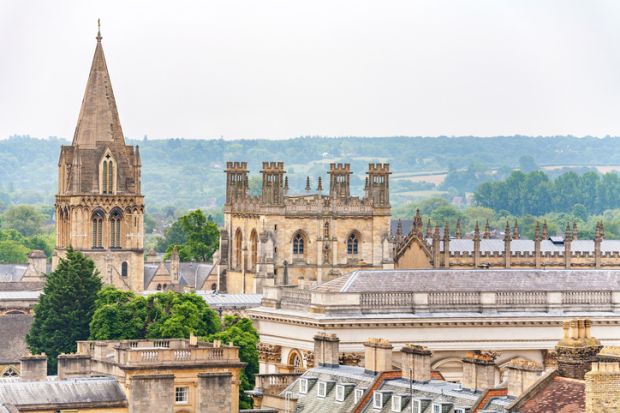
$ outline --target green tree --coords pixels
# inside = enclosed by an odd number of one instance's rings
[[[239,356],[242,362],[247,363],[244,369],[241,373],[241,380],[239,397],[241,409],[250,409],[252,406],[252,402],[249,396],[244,393],[245,390],[250,390],[254,387],[255,377],[259,370],[259,355],[257,347],[259,340],[258,332],[254,327],[250,319],[237,316],[226,315],[224,319],[223,327],[222,331],[211,335],[207,337],[207,341],[220,340],[225,343],[232,343],[239,347]]]
[[[177,246],[181,260],[186,261],[200,261],[205,262],[211,259],[212,256],[219,246],[219,231],[216,224],[210,220],[203,214],[201,210],[195,210],[181,217],[170,229],[174,228],[174,232],[171,232],[177,241],[183,242],[173,242],[168,239],[168,233],[165,241],[168,245],[166,251],[165,260],[169,257],[174,247]]]
[[[17,241],[11,240],[0,240],[0,263],[7,264],[12,264],[27,263],[27,256],[30,250],[21,243]]]
[[[106,286],[99,291],[95,304],[96,308],[90,323],[90,339],[99,340],[126,339],[137,339],[144,338],[145,334],[147,314],[146,297],[138,296],[130,291],[125,291],[119,290],[111,286]]]
[[[76,341],[88,339],[89,335],[89,324],[95,310],[95,300],[102,285],[99,275],[92,260],[79,252],[69,249],[65,258],[61,258],[56,270],[48,274],[47,282],[35,308],[35,315],[32,327],[26,338],[29,349],[34,354],[45,352],[48,357],[48,373],[55,374],[57,366],[57,356],[62,353],[76,352]]]
[[[32,236],[42,232],[42,226],[45,219],[44,215],[39,212],[35,207],[27,205],[20,205],[18,206],[13,206],[3,213],[2,220],[3,227],[16,230],[26,237]]]

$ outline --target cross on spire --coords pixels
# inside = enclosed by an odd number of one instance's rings
[[[97,21],[98,29],[96,40],[99,42],[103,39],[102,38],[100,30],[100,19],[99,17]]]

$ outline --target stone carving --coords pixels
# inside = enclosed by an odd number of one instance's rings
[[[259,361],[267,363],[281,363],[281,346],[277,345],[262,343],[262,342],[257,345],[259,353]]]
[[[305,360],[306,368],[313,368],[314,366],[314,352],[312,351],[302,351],[302,355],[304,360]]]

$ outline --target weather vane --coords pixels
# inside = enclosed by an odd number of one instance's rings
[[[100,31],[100,19],[99,17],[97,22],[98,28],[97,39],[99,42],[102,38]]]

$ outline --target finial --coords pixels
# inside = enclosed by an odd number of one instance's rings
[[[520,235],[518,223],[516,219],[515,218],[515,222],[513,230],[513,239],[519,239],[520,237]]]
[[[484,239],[489,239],[490,237],[490,232],[489,221],[487,218],[485,225],[483,236]]]
[[[289,190],[289,187],[288,176],[286,176],[284,182],[284,190],[287,191]]]
[[[475,241],[480,241],[480,233],[479,224],[477,220],[475,223],[473,239]]]
[[[457,239],[461,239],[462,238],[462,234],[460,218],[457,218],[456,229],[456,233],[455,235]]]
[[[100,26],[101,26],[100,22],[100,18],[99,17],[97,21],[98,29],[96,40],[99,42],[103,39],[102,38],[100,30]]]
[[[432,229],[430,217],[427,222],[426,237],[428,238],[432,238]]]
[[[306,192],[310,192],[311,188],[310,187],[310,178],[308,175],[306,178],[306,183],[305,190]]]
[[[535,230],[535,241],[540,241],[540,226],[538,221],[536,221]]]
[[[323,190],[322,183],[322,179],[319,175],[318,180],[318,184],[317,188],[318,192],[321,192]]]

